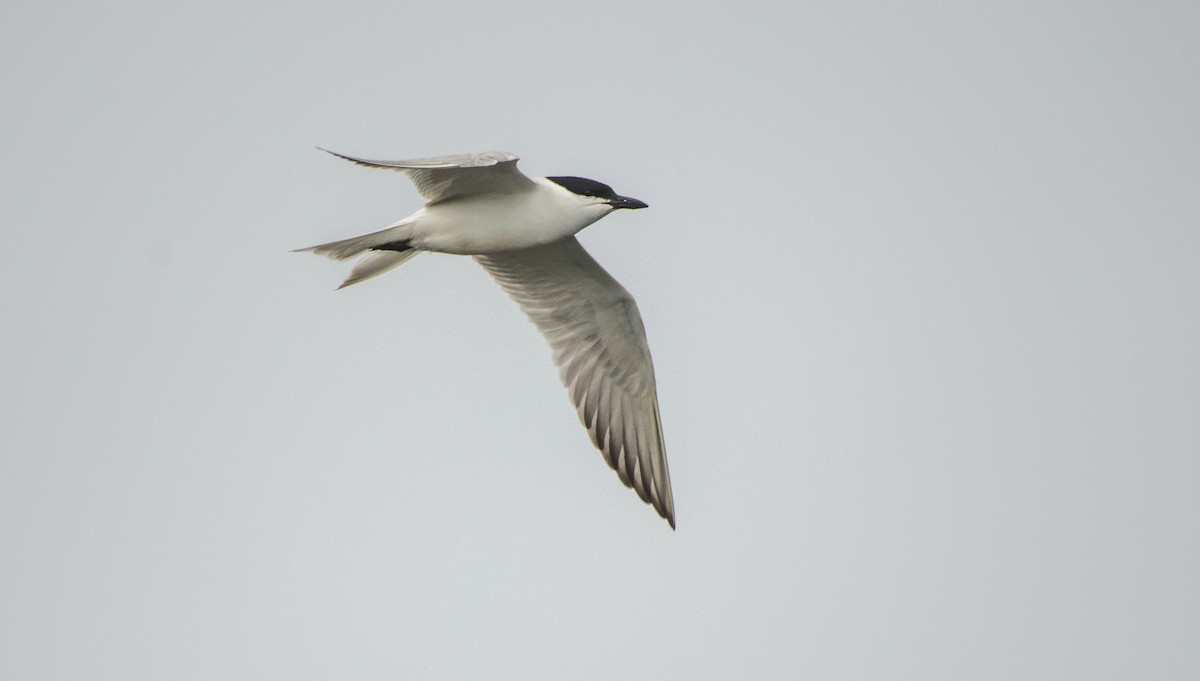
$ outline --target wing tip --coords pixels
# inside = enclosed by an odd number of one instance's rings
[[[676,528],[675,512],[673,500],[669,494],[666,498],[656,495],[652,503],[653,508],[657,511],[659,515],[667,521],[673,532]]]
[[[314,148],[336,157],[364,167],[385,167],[378,163],[346,155],[318,146]]]

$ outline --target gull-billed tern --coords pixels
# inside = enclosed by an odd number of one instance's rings
[[[517,169],[518,156],[502,151],[400,161],[367,160],[328,152],[359,165],[405,172],[427,202],[422,209],[380,231],[299,250],[340,260],[359,258],[341,288],[384,273],[424,251],[473,256],[518,304],[547,339],[562,380],[592,441],[626,486],[631,487],[675,528],[675,516],[650,350],[634,298],[587,253],[573,235],[615,210],[647,208],[645,202],[616,194],[608,185],[589,179],[565,176],[530,178]]]

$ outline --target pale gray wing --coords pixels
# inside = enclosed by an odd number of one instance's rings
[[[543,246],[475,257],[519,305],[548,340],[562,379],[592,440],[625,484],[631,487],[674,527],[674,509],[650,352],[640,314],[633,298],[572,237]]]
[[[402,171],[408,175],[421,195],[431,204],[458,196],[482,193],[514,193],[534,188],[534,182],[519,171],[516,166],[519,157],[510,153],[498,151],[397,161],[386,161],[361,159],[322,149],[321,150],[362,166]]]

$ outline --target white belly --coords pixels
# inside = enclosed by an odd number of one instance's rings
[[[578,198],[554,187],[545,186],[543,179],[532,191],[516,194],[481,194],[428,206],[414,216],[412,245],[424,250],[464,255],[476,255],[513,250],[545,244],[574,234],[611,211],[607,205],[586,205]]]

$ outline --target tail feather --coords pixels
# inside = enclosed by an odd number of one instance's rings
[[[297,249],[293,252],[309,252],[336,260],[342,260],[350,258],[370,249],[386,246],[407,240],[411,235],[411,223],[406,220],[392,225],[382,230],[359,236],[327,243],[305,248]]]
[[[309,252],[336,260],[344,260],[361,256],[348,277],[338,288],[342,288],[376,276],[402,264],[421,251],[407,247],[407,240],[411,235],[411,223],[406,219],[377,232],[300,249],[293,252]]]
[[[340,289],[380,275],[404,263],[420,252],[416,248],[403,251],[385,250],[371,251],[360,258],[356,263],[347,279],[337,288]]]

